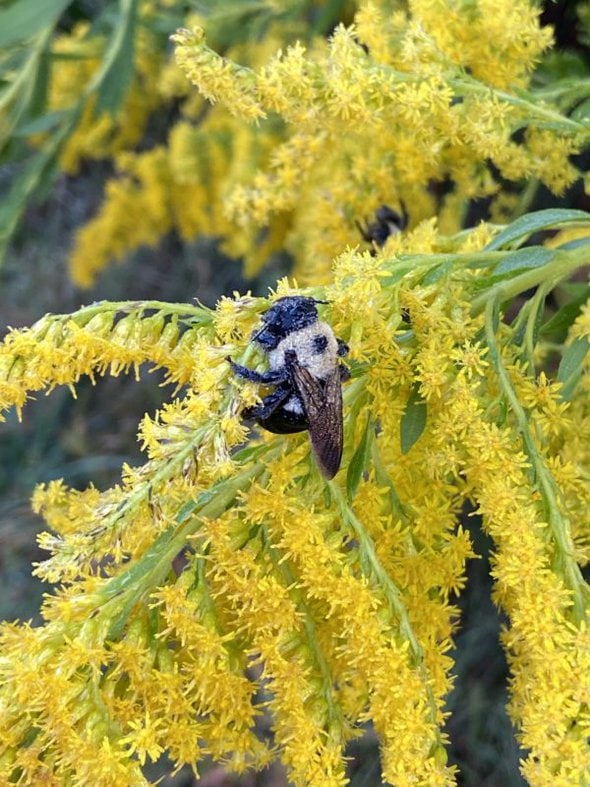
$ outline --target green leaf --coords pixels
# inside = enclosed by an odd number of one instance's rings
[[[14,136],[23,137],[28,137],[34,134],[43,133],[49,131],[59,124],[68,113],[67,109],[48,113],[34,119],[20,126],[13,132]]]
[[[345,0],[329,0],[319,5],[313,25],[314,32],[324,35],[328,35],[335,26],[342,18],[343,11],[345,4]]]
[[[422,398],[419,388],[419,383],[415,383],[413,387],[407,402],[406,407],[401,419],[400,440],[401,438],[401,450],[403,454],[407,454],[422,434],[426,425],[427,417],[427,408],[426,401]]]
[[[494,275],[511,274],[519,272],[526,269],[541,267],[551,261],[556,253],[552,250],[537,246],[531,246],[510,253],[500,262],[495,267],[493,271]]]
[[[49,60],[49,51],[52,28],[47,28],[43,35],[39,36],[33,45],[29,47],[26,59],[20,62],[14,70],[14,78],[0,94],[0,114],[4,116],[3,128],[0,137],[0,146],[10,139],[18,125],[26,122],[36,115],[42,114],[45,110],[50,73]]]
[[[403,506],[395,488],[381,461],[377,439],[372,441],[372,457],[376,480],[379,486],[386,488],[388,490],[389,504],[392,512],[400,519],[404,521],[408,521],[408,514]]]
[[[134,51],[135,29],[137,18],[138,0],[119,0],[120,12],[120,17],[113,33],[108,47],[93,85],[98,88],[97,112],[114,114],[119,108],[125,96],[132,79],[134,71]]]
[[[380,280],[383,287],[392,287],[404,278],[409,272],[407,268],[401,266],[396,270],[395,270],[389,275],[384,277]]]
[[[263,445],[250,444],[235,452],[232,457],[236,461],[242,463],[250,462],[256,460],[268,450],[268,445]]]
[[[563,306],[548,320],[541,326],[540,333],[544,336],[549,336],[555,341],[560,343],[564,341],[567,336],[568,330],[580,313],[582,305],[590,298],[590,286],[585,285],[583,293],[573,300]]]
[[[492,305],[491,312],[491,323],[494,334],[496,334],[498,330],[500,322],[500,304],[498,299],[495,299]]]
[[[481,275],[473,279],[472,285],[473,291],[482,291],[500,282],[514,277],[524,270],[542,267],[552,261],[557,251],[538,246],[533,246],[506,252],[504,257],[496,264],[489,275]]]
[[[572,223],[590,224],[590,214],[584,211],[569,209],[547,209],[523,215],[507,226],[484,248],[489,251],[496,250],[519,241],[523,241],[536,232],[563,224]]]
[[[14,181],[10,190],[0,205],[0,261],[3,256],[28,201],[34,193],[43,188],[53,175],[60,149],[65,140],[69,135],[78,117],[78,113],[74,111],[67,114],[65,120],[44,145],[26,164],[21,173]]]
[[[349,465],[348,469],[346,486],[349,500],[353,500],[359,485],[362,476],[367,467],[371,451],[371,447],[374,435],[374,425],[371,416],[369,415],[363,434]]]
[[[31,87],[31,98],[28,111],[32,117],[38,116],[46,111],[50,86],[50,82],[52,74],[51,69],[51,59],[50,52],[51,40],[43,36],[44,46],[40,49],[37,63],[37,67]]]
[[[576,120],[580,120],[590,118],[590,98],[588,98],[579,103],[571,113],[571,117]]]
[[[590,229],[589,231],[589,235],[584,237],[577,238],[569,241],[558,246],[557,249],[567,251],[579,248],[590,243]]]
[[[15,0],[9,8],[0,9],[0,47],[4,48],[34,36],[43,30],[54,26],[65,9],[71,4],[74,0],[54,0],[42,3],[38,0]]]
[[[451,260],[448,260],[437,265],[427,272],[422,281],[423,286],[428,286],[437,282],[452,271],[455,260],[455,257]]]
[[[566,294],[570,298],[581,298],[585,296],[588,290],[588,285],[581,282],[570,282],[564,281],[559,284],[558,290]]]
[[[590,346],[587,337],[579,337],[572,344],[568,346],[564,352],[558,369],[557,380],[563,384],[561,392],[561,397],[566,401],[570,400],[581,375],[583,362]]]

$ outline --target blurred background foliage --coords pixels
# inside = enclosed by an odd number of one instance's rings
[[[241,62],[250,50],[264,59],[281,46],[328,36],[339,22],[351,23],[356,5],[346,0],[192,0],[58,0],[40,5],[38,0],[0,0],[0,251],[1,258],[0,329],[30,325],[45,312],[69,312],[85,301],[126,298],[184,301],[197,297],[208,306],[234,289],[264,295],[279,276],[292,271],[293,258],[284,248],[290,220],[288,213],[275,216],[265,230],[236,225],[224,214],[225,178],[232,182],[264,161],[283,130],[271,121],[253,134],[247,128],[241,137],[223,112],[214,113],[174,65],[169,37],[179,26],[203,23],[210,47]],[[110,378],[78,386],[76,400],[64,389],[27,405],[23,424],[12,415],[0,434],[0,617],[34,619],[44,587],[31,576],[31,564],[40,558],[34,542],[38,525],[28,502],[34,484],[63,476],[70,486],[110,485],[118,478],[121,463],[139,461],[135,432],[142,413],[154,411],[168,394],[155,373],[138,381]],[[459,601],[463,624],[456,640],[456,687],[449,698],[451,753],[467,785],[519,785],[518,752],[505,710],[507,669],[499,641],[500,619],[490,600],[489,543],[474,516],[463,516],[481,560],[471,561],[468,587]],[[590,77],[590,3],[545,0],[541,23],[553,25],[555,44],[537,68],[532,84],[540,88]],[[557,196],[537,181],[508,183],[495,173],[503,188],[493,198],[468,200],[460,211],[464,227],[485,218],[508,219],[523,211],[556,206],[590,209],[590,201],[580,180]],[[350,748],[352,785],[379,785],[378,749],[370,734]],[[202,784],[286,784],[280,769],[239,780],[214,767],[200,779]],[[590,98],[566,95],[562,110],[578,118],[590,117]],[[449,182],[431,185],[432,203],[443,213]],[[355,218],[349,216],[347,242],[361,242]],[[578,170],[588,170],[586,153],[571,158]],[[192,776],[180,773],[173,783],[190,785]],[[378,203],[366,205],[365,217],[370,217]]]

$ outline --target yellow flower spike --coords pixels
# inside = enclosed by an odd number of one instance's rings
[[[494,575],[498,584],[498,598],[511,616],[512,628],[505,638],[515,672],[511,707],[514,718],[522,725],[522,742],[534,751],[524,767],[525,774],[534,774],[537,758],[552,747],[560,745],[567,728],[552,740],[551,725],[564,715],[578,712],[566,699],[574,687],[560,666],[560,659],[567,659],[571,648],[569,626],[564,626],[564,616],[571,603],[561,583],[549,569],[546,546],[546,525],[536,510],[537,505],[526,492],[523,463],[513,452],[508,434],[501,443],[496,439],[493,451],[480,452],[483,446],[490,446],[490,430],[481,433],[483,422],[471,419],[468,448],[470,457],[467,467],[476,467],[477,487],[474,491],[486,524],[498,545]],[[575,765],[570,772],[567,764],[559,765],[556,760],[549,768],[554,778],[558,778],[558,771],[574,779]],[[452,416],[448,423],[458,423],[458,407],[450,400]],[[535,779],[539,779],[549,764],[544,760]],[[560,682],[562,697],[555,690]],[[476,466],[470,456],[479,458]],[[548,690],[546,681],[553,687]]]
[[[150,303],[95,304],[68,317],[45,317],[33,331],[12,333],[0,351],[5,380],[11,382],[13,364],[24,393],[138,363],[160,365],[179,386],[179,396],[142,420],[139,435],[147,454],[144,464],[122,468],[120,483],[110,489],[77,491],[54,481],[37,490],[33,501],[52,530],[40,538],[51,554],[36,572],[63,585],[44,603],[41,627],[5,626],[0,630],[0,736],[11,750],[1,777],[100,783],[109,767],[121,782],[143,783],[141,763],[165,751],[177,768],[211,758],[238,773],[281,757],[294,784],[346,784],[346,744],[370,721],[380,744],[383,779],[390,784],[452,785],[456,771],[445,760],[444,703],[452,682],[451,645],[457,618],[453,595],[462,591],[473,546],[458,517],[466,500],[478,511],[494,544],[494,596],[511,622],[503,637],[511,669],[510,713],[527,754],[522,773],[539,783],[583,783],[589,760],[584,731],[588,726],[587,587],[578,568],[590,557],[589,416],[583,310],[562,347],[532,330],[540,295],[526,304],[515,322],[502,321],[494,306],[541,284],[541,292],[587,262],[585,247],[561,249],[531,268],[511,268],[524,252],[505,247],[499,228],[489,225],[443,237],[435,220],[420,222],[379,253],[346,250],[337,257],[331,285],[306,291],[284,278],[270,299],[224,299],[213,313],[199,306]],[[239,409],[259,393],[233,380],[226,356],[268,363],[249,338],[262,310],[279,296],[305,294],[327,301],[320,313],[350,345],[350,380],[343,382],[345,449],[341,472],[327,485],[312,462],[307,435],[276,435],[253,429],[248,444]],[[551,364],[531,374],[537,345],[577,364],[556,383]],[[343,74],[366,58],[342,32],[338,57]],[[436,104],[435,81],[418,98]],[[258,735],[261,713],[271,729],[263,743]],[[531,347],[519,344],[521,326]]]
[[[257,120],[266,116],[255,96],[254,83],[247,69],[241,69],[226,61],[207,47],[204,43],[204,32],[202,28],[196,27],[191,30],[179,30],[171,39],[176,45],[176,59],[179,66],[199,88],[202,94],[211,101],[218,101],[221,97],[233,113],[240,114],[250,120]]]
[[[317,719],[306,706],[309,693],[307,676],[309,668],[302,659],[305,655],[285,657],[281,653],[300,631],[299,615],[289,597],[289,592],[272,576],[262,577],[258,568],[246,550],[232,550],[227,534],[220,542],[221,530],[210,523],[208,527],[209,538],[214,531],[217,537],[211,541],[212,555],[215,559],[211,569],[211,587],[214,595],[227,601],[244,635],[251,639],[250,652],[259,655],[264,666],[263,678],[271,684],[273,697],[268,703],[274,718],[275,733],[283,750],[283,760],[290,770],[294,779],[301,783],[309,783],[310,778],[326,779],[337,764],[337,779],[343,780],[342,748],[337,748],[339,755],[335,760],[326,747],[322,734],[323,712]],[[246,582],[255,595],[245,593]],[[326,780],[326,784],[339,783]]]
[[[460,229],[465,201],[497,194],[489,210],[500,219],[519,205],[501,187],[496,172],[516,181],[537,176],[558,194],[580,174],[570,160],[587,133],[584,123],[560,113],[560,100],[531,87],[531,71],[551,42],[551,29],[540,25],[538,9],[528,0],[481,0],[460,4],[415,0],[406,11],[392,10],[391,2],[358,2],[353,24],[336,26],[329,42],[289,15],[278,15],[263,35],[224,49],[222,57],[206,45],[203,28],[182,29],[174,37],[178,65],[164,61],[149,30],[153,13],[142,3],[135,55],[137,76],[117,117],[95,116],[95,97],[86,102],[79,125],[64,147],[62,165],[75,171],[83,157],[102,157],[124,151],[120,157],[121,173],[108,184],[101,212],[78,233],[69,268],[80,286],[89,286],[105,265],[143,244],[153,244],[173,227],[188,241],[204,234],[221,238],[222,248],[243,260],[246,271],[253,276],[277,250],[287,250],[295,257],[299,279],[309,285],[329,283],[331,259],[346,246],[361,242],[355,223],[371,216],[380,204],[402,200],[411,207],[411,226],[436,213],[448,231]],[[58,111],[73,104],[96,73],[106,40],[79,27],[54,42],[59,56],[49,96],[50,107]],[[150,112],[171,96],[179,100],[183,118],[172,127],[167,147],[131,154]],[[449,180],[455,188],[441,199],[435,201],[428,183]],[[206,113],[198,92],[187,90],[188,77],[215,107]],[[189,14],[184,24],[207,23],[207,18]],[[526,129],[517,143],[514,132]]]

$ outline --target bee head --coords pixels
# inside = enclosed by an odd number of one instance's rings
[[[272,307],[262,314],[263,326],[252,335],[252,340],[257,342],[267,349],[274,349],[288,334],[314,324],[318,319],[316,304],[326,302],[303,296],[287,296],[277,300]]]

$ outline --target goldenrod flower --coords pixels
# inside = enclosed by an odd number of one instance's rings
[[[44,626],[3,628],[2,681],[12,700],[4,716],[4,779],[18,768],[32,781],[50,773],[57,779],[140,779],[140,765],[166,751],[178,767],[212,756],[236,771],[265,767],[277,749],[295,784],[345,784],[344,749],[358,725],[370,719],[380,740],[384,780],[393,784],[453,784],[455,771],[445,765],[442,707],[451,683],[450,649],[457,615],[451,598],[462,589],[472,546],[457,518],[463,499],[473,499],[495,544],[495,595],[512,622],[504,637],[513,672],[510,711],[530,754],[522,769],[533,783],[582,779],[590,760],[579,730],[585,725],[587,589],[575,562],[590,559],[588,524],[575,520],[590,502],[587,444],[572,452],[574,431],[588,431],[584,384],[571,403],[561,402],[562,388],[544,373],[532,380],[506,325],[496,335],[490,312],[494,289],[483,299],[472,265],[492,266],[518,252],[481,250],[495,233],[490,226],[447,240],[430,223],[408,236],[395,255],[347,251],[336,260],[333,285],[314,293],[329,301],[333,328],[351,344],[352,381],[345,386],[345,477],[325,485],[311,463],[306,436],[262,436],[256,446],[241,448],[248,434],[239,416],[240,404],[255,401],[254,386],[230,381],[227,354],[238,358],[265,304],[249,296],[222,299],[214,313],[199,307],[158,304],[96,304],[66,318],[46,316],[36,327],[10,334],[1,350],[7,403],[22,404],[30,390],[75,383],[80,376],[161,364],[187,391],[141,422],[140,434],[147,456],[144,466],[123,469],[121,484],[107,490],[70,490],[57,480],[37,489],[33,502],[51,528],[39,541],[51,554],[35,571],[63,587],[44,602]],[[408,452],[403,434],[410,398],[418,396],[428,416]],[[583,261],[583,246],[546,263],[565,273]],[[515,291],[550,273],[526,270],[503,285]],[[264,711],[272,721],[272,742],[258,739],[255,724]],[[38,728],[37,746],[23,746],[33,723]],[[290,282],[280,281],[275,298],[295,292]],[[170,568],[179,554],[185,555],[178,577]],[[530,487],[533,467],[540,486]],[[585,311],[571,330],[580,331]]]
[[[500,227],[488,224],[462,231],[459,212],[466,199],[497,194],[496,214],[511,207],[498,178],[538,178],[558,193],[578,176],[568,158],[588,138],[585,125],[539,100],[530,86],[530,71],[552,38],[529,0],[411,1],[405,14],[378,0],[360,3],[354,23],[281,49],[276,39],[214,52],[200,27],[175,34],[176,56],[181,68],[214,108],[195,124],[200,101],[189,104],[165,147],[119,156],[120,179],[110,184],[101,213],[80,234],[72,262],[79,282],[89,283],[105,261],[176,227],[188,238],[201,231],[218,236],[255,271],[273,249],[291,250],[306,289],[285,278],[267,300],[235,293],[209,308],[153,301],[93,304],[70,315],[47,315],[29,329],[10,332],[0,347],[0,406],[22,412],[30,395],[101,375],[161,368],[177,392],[157,411],[142,416],[137,433],[146,461],[122,468],[120,482],[109,489],[70,490],[61,480],[38,486],[32,501],[49,528],[38,539],[48,554],[34,572],[58,587],[44,599],[42,625],[4,624],[0,629],[0,782],[144,785],[146,763],[167,754],[177,769],[213,758],[235,772],[263,768],[278,755],[295,785],[346,785],[346,745],[369,723],[379,739],[383,780],[392,785],[454,785],[456,769],[445,762],[444,704],[453,679],[450,653],[458,614],[454,600],[466,583],[466,563],[475,553],[459,514],[468,500],[494,542],[494,598],[510,620],[502,637],[511,668],[510,712],[525,753],[521,771],[533,785],[584,784],[590,779],[588,587],[580,570],[590,559],[590,427],[587,304],[556,344],[537,332],[545,296],[556,283],[588,262],[585,245],[514,248],[540,229],[589,224],[582,212],[543,213]],[[269,302],[301,291],[320,299],[324,316],[349,347],[351,379],[343,384],[345,447],[340,475],[326,483],[314,463],[306,434],[278,435],[250,429],[241,412],[259,400],[261,389],[232,377],[228,357],[263,369],[267,360],[249,338]],[[359,249],[359,228],[381,203],[411,206],[411,227],[390,237],[382,248]],[[503,305],[530,288],[539,288],[512,323],[501,320]],[[429,183],[448,179],[454,187],[439,211]],[[552,352],[562,357],[558,372],[538,364]],[[175,92],[175,77],[165,69],[160,90]],[[75,139],[69,152],[72,168],[82,151]]]
[[[551,29],[540,25],[538,8],[528,0],[479,0],[468,4],[415,0],[404,14],[387,1],[358,3],[353,25],[337,25],[329,41],[312,33],[290,15],[273,25],[261,39],[227,48],[221,56],[208,43],[202,19],[193,18],[174,36],[176,65],[151,58],[149,37],[137,51],[141,70],[150,67],[146,85],[155,84],[154,94],[181,98],[182,118],[172,127],[166,147],[120,157],[118,178],[108,184],[102,209],[79,233],[70,264],[75,281],[86,287],[111,259],[118,259],[141,244],[153,245],[173,227],[187,240],[203,235],[221,238],[224,251],[243,259],[247,275],[255,275],[276,250],[288,250],[296,260],[296,275],[302,284],[328,284],[332,258],[347,246],[362,242],[358,227],[382,204],[410,206],[411,228],[436,214],[447,233],[459,231],[466,199],[491,198],[490,212],[501,221],[518,207],[518,195],[505,192],[497,175],[515,182],[535,177],[559,194],[580,176],[571,159],[588,137],[584,124],[559,113],[559,97],[537,96],[531,85],[531,72],[552,41]],[[437,202],[429,184],[446,181],[453,187]],[[121,128],[131,135],[142,123],[127,121]],[[182,87],[177,80],[181,69],[188,79]],[[199,92],[186,89],[190,79]],[[212,105],[205,113],[204,99]]]

